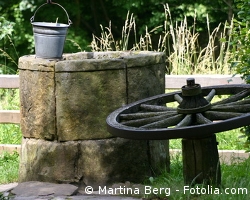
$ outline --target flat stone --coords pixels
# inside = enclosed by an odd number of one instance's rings
[[[31,182],[27,182],[19,183],[11,192],[17,196],[25,197],[34,196],[46,196],[50,195],[59,196],[70,196],[76,194],[78,187],[75,186],[70,184],[57,184],[45,182],[29,181]]]
[[[7,192],[11,190],[17,186],[19,184],[17,183],[12,183],[8,184],[0,185],[0,193]]]
[[[39,197],[35,196],[29,197],[19,197],[17,196],[13,198],[10,199],[12,200],[137,200],[142,198],[127,197],[121,196],[111,196],[93,195],[82,195],[80,196],[62,197]]]
[[[104,196],[100,195],[84,195],[82,196],[75,196],[70,200],[84,200],[82,199],[91,200],[137,200],[142,198],[127,197],[121,196],[108,196],[102,195]]]

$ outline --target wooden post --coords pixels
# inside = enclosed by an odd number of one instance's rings
[[[221,181],[221,172],[217,144],[216,137],[214,133],[211,137],[199,139],[183,139],[182,142],[183,165],[183,170],[184,180],[185,184],[199,184],[220,185]]]

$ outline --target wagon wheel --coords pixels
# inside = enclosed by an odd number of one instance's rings
[[[187,85],[182,87],[182,91],[158,95],[134,102],[116,110],[108,116],[107,121],[108,131],[115,136],[130,139],[155,140],[183,138],[204,138],[210,136],[215,133],[232,129],[248,125],[250,125],[250,85],[246,84],[228,85],[221,85],[201,88],[199,84],[196,84],[193,78],[187,80]],[[228,95],[216,102],[213,100],[215,96],[219,96]],[[177,106],[169,105],[170,103],[178,104]]]

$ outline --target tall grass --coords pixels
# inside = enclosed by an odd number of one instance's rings
[[[108,27],[103,28],[101,25],[102,33],[100,37],[93,35],[93,39],[91,45],[92,51],[124,51],[128,50],[133,51],[156,51],[165,52],[167,60],[167,69],[169,74],[228,74],[232,73],[230,68],[229,59],[233,56],[230,52],[230,44],[231,38],[230,33],[233,27],[233,25],[226,22],[224,26],[220,23],[214,30],[210,30],[210,24],[208,15],[207,17],[207,44],[203,48],[199,43],[200,37],[199,33],[195,31],[196,17],[194,17],[193,24],[189,25],[186,17],[180,22],[174,22],[171,17],[170,9],[166,3],[164,7],[165,20],[163,24],[154,28],[155,29],[150,30],[146,27],[145,35],[140,35],[138,41],[137,39],[136,22],[133,14],[128,13],[122,31],[122,35],[121,39],[116,40],[112,33],[111,21]],[[155,46],[152,41],[152,36],[154,33],[159,31],[163,32],[158,37],[158,42]],[[129,37],[133,35],[133,39]],[[133,44],[129,46],[129,42]]]
[[[18,67],[18,63],[17,63],[19,56],[14,44],[13,39],[12,41],[11,35],[14,30],[14,22],[11,22],[7,20],[3,17],[0,17],[0,30],[1,28],[0,35],[0,59],[1,57],[0,64],[0,74],[16,74],[16,72],[13,68],[9,67],[10,63],[11,63],[12,66]]]

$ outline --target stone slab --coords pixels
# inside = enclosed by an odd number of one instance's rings
[[[7,192],[11,190],[17,186],[19,184],[17,183],[9,183],[11,184],[6,184],[0,185],[0,193],[5,192]]]
[[[19,58],[18,68],[21,70],[37,71],[44,72],[53,72],[54,70],[54,66],[57,61],[58,60],[53,60],[38,58],[37,59],[35,55],[26,55],[28,56],[23,56]]]
[[[12,183],[8,184],[0,185],[0,192],[4,194],[5,197],[11,200],[68,200],[66,199],[77,200],[89,199],[94,200],[123,200],[121,199],[130,200],[135,200],[140,199],[142,198],[133,197],[129,197],[121,195],[117,195],[101,194],[95,191],[91,194],[86,194],[78,192],[76,192],[77,187],[74,186],[69,184],[57,184],[45,183],[34,181],[30,181],[32,182],[16,183]]]
[[[93,195],[82,195],[80,196],[71,196],[70,198],[68,197],[45,197],[41,198],[33,196],[34,197],[15,197],[12,199],[10,200],[137,200],[142,198],[125,197],[119,196],[103,196],[97,195],[99,196]]]
[[[75,186],[70,184],[56,184],[45,182],[31,181],[29,182],[23,182],[18,184],[11,192],[17,196],[25,197],[34,196],[46,196],[50,195],[59,196],[71,196],[77,193],[78,187]]]

